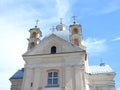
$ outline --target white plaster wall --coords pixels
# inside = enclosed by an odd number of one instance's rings
[[[23,79],[12,79],[10,80],[12,84],[11,87],[11,89],[9,90],[21,90],[22,80]]]

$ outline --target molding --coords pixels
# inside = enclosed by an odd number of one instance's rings
[[[32,57],[47,57],[47,56],[51,57],[56,56],[54,57],[60,56],[64,56],[69,54],[70,55],[77,54],[81,55],[86,53],[86,51],[84,49],[83,51],[79,51],[69,52],[58,53],[52,54],[51,53],[47,54],[41,54],[29,55],[23,55],[22,54],[23,58]]]
[[[77,63],[79,62],[74,62],[70,63],[66,63],[52,64],[53,63],[49,64],[25,64],[25,68],[42,68],[45,67],[43,68],[48,67],[57,67],[70,66],[83,66],[85,64],[83,62]]]

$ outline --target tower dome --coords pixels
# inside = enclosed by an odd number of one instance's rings
[[[66,30],[66,26],[62,23],[62,17],[60,20],[60,24],[57,25],[56,28],[57,31],[61,31]]]

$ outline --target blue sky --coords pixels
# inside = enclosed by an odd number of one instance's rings
[[[24,62],[21,55],[27,50],[27,45],[28,43],[26,39],[29,38],[29,34],[28,30],[33,27],[35,26],[35,20],[39,18],[39,23],[38,25],[40,28],[44,36],[50,32],[50,28],[54,25],[54,26],[58,24],[59,22],[59,18],[63,18],[63,23],[65,23],[68,27],[73,21],[72,16],[77,16],[76,21],[80,23],[82,26],[83,40],[84,38],[87,47],[87,51],[89,56],[89,61],[90,65],[97,65],[102,61],[111,66],[116,73],[115,81],[117,90],[120,90],[120,70],[119,72],[120,66],[119,62],[120,58],[119,59],[120,51],[120,0],[0,0],[0,32],[1,30],[0,37],[1,44],[0,51],[0,78],[1,76],[0,84],[1,82],[0,89],[3,90],[10,90],[10,84],[9,79],[17,70],[22,68],[24,66]]]

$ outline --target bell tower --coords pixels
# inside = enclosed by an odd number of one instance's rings
[[[35,27],[30,29],[29,31],[30,33],[30,38],[26,40],[28,40],[28,50],[29,50],[34,47],[38,44],[39,44],[40,40],[40,37],[42,37],[42,33],[38,27],[37,26],[38,21],[36,21],[36,26]]]
[[[75,19],[75,15],[74,18],[73,16],[74,20],[73,24],[69,26],[70,37],[70,41],[74,44],[78,46],[81,46],[82,44],[82,28],[80,24],[76,23]]]

